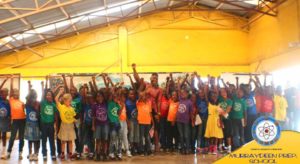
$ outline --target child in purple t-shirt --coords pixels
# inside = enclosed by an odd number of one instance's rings
[[[96,99],[96,103],[92,105],[93,126],[94,136],[96,140],[96,158],[95,158],[98,162],[100,159],[102,155],[103,160],[107,159],[108,145],[108,141],[109,127],[108,122],[107,107],[107,103],[105,102],[104,93],[100,91],[98,92],[97,93],[95,99]],[[101,152],[99,151],[102,150]]]
[[[176,120],[179,133],[179,140],[181,144],[181,153],[186,154],[190,153],[191,152],[190,136],[190,128],[193,116],[192,117],[193,113],[192,106],[193,108],[192,102],[188,97],[188,91],[184,89],[183,88],[180,92],[180,97],[178,111],[176,116]]]

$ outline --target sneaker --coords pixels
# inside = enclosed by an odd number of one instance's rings
[[[52,155],[51,158],[54,162],[56,160],[56,156],[54,155]]]
[[[88,155],[88,159],[91,160],[93,159],[94,155],[93,153],[89,153]]]
[[[47,156],[45,155],[43,155],[43,160],[47,160]]]
[[[27,158],[29,161],[33,161],[33,154],[29,154],[27,157]]]
[[[118,161],[119,160],[122,160],[122,153],[119,153],[117,156]]]
[[[6,159],[7,155],[5,150],[3,150],[1,157],[1,159]]]
[[[19,152],[19,160],[22,160],[23,159],[22,152]]]
[[[132,155],[130,151],[128,149],[126,153],[127,155],[127,157],[132,157]]]
[[[228,146],[227,151],[227,153],[231,153],[231,146]]]
[[[81,159],[81,153],[76,153],[78,152],[75,153],[76,157],[77,160]]]
[[[110,154],[109,155],[110,160],[111,159],[115,159],[115,155],[112,153]]]
[[[65,159],[65,154],[63,153],[61,153],[60,158],[63,162]]]
[[[34,161],[38,161],[38,154],[33,154],[32,159]]]
[[[212,149],[213,149],[212,153],[213,155],[217,155],[217,146],[215,144]]]
[[[77,154],[75,154],[69,153],[68,158],[72,161],[77,159]]]
[[[9,151],[6,156],[2,159],[5,159],[3,160],[10,159],[10,157],[11,153]]]

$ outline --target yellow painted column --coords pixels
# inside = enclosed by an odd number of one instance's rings
[[[119,33],[118,44],[119,42],[118,49],[119,47],[118,53],[119,51],[120,67],[121,76],[123,79],[123,72],[127,72],[128,70],[128,35],[127,30],[125,26],[120,26],[119,29]]]

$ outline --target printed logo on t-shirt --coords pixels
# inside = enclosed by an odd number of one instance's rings
[[[88,109],[87,114],[88,118],[92,118],[92,109]]]
[[[254,102],[253,99],[249,98],[247,100],[246,98],[247,107],[251,107],[254,106]]]
[[[2,107],[1,109],[0,107],[0,117],[2,117],[2,118],[7,116],[7,112],[8,113],[6,108]]]
[[[184,104],[180,104],[178,108],[178,112],[181,113],[185,113],[187,109],[186,110],[186,105]]]
[[[53,106],[49,105],[47,105],[44,110],[44,113],[47,115],[53,115],[54,113]]]
[[[98,109],[100,110],[96,110],[96,119],[100,121],[106,121],[107,119],[107,112],[106,114],[105,109]]]
[[[222,102],[221,101],[220,106],[223,110],[227,110],[226,109],[228,105],[226,102]]]
[[[133,109],[131,112],[131,117],[133,118],[137,118],[137,109]]]
[[[243,106],[239,103],[234,103],[234,111],[241,111],[242,107]]]
[[[69,121],[73,120],[73,112],[71,111],[65,111],[64,114],[66,120]]]
[[[111,114],[116,117],[118,117],[118,112],[117,114],[118,109],[119,108],[115,107],[111,110]]]
[[[33,111],[32,110],[29,114],[29,120],[32,121],[37,121],[37,113]]]

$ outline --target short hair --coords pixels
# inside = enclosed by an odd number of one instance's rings
[[[151,76],[155,76],[158,77],[158,73],[152,73]]]
[[[63,101],[71,100],[72,98],[71,94],[67,93],[63,95]]]

